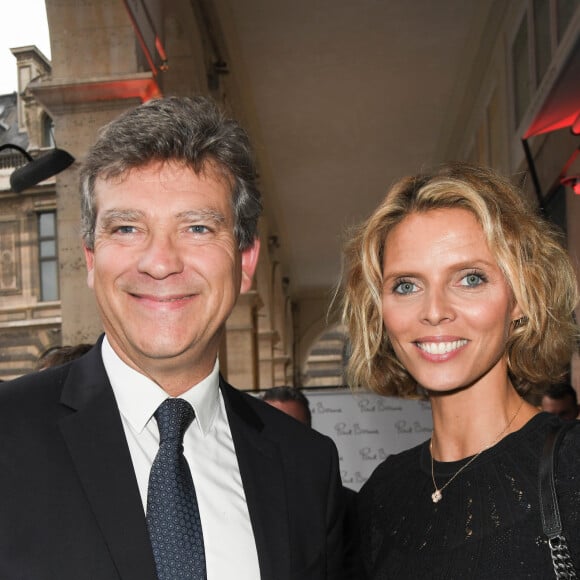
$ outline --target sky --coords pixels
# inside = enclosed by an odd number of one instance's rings
[[[32,45],[36,45],[45,56],[50,60],[51,56],[49,36],[46,14],[45,0],[14,0],[10,2],[9,16],[0,36],[0,94],[6,94],[17,90],[17,77],[16,60],[10,51],[11,48]]]

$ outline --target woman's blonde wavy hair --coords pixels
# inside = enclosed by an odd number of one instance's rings
[[[506,348],[509,374],[514,385],[522,394],[533,388],[538,389],[561,378],[578,344],[578,330],[573,318],[573,311],[578,302],[578,287],[573,267],[556,231],[531,208],[527,206],[519,189],[510,182],[490,169],[462,163],[449,163],[431,172],[401,179],[388,192],[382,203],[366,221],[354,229],[345,247],[345,274],[342,292],[342,319],[349,332],[351,352],[347,369],[347,379],[352,388],[369,390],[385,395],[411,397],[418,396],[421,389],[397,358],[385,332],[382,317],[382,265],[385,242],[390,231],[408,215],[446,208],[461,208],[470,211],[481,224],[488,243],[524,316],[511,326]]]

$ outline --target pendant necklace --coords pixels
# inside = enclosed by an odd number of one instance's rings
[[[485,451],[489,449],[499,441],[508,430],[518,415],[525,401],[522,399],[520,404],[514,414],[508,422],[504,429],[500,432],[492,442],[483,448],[466,463],[462,466],[448,479],[446,483],[439,488],[437,486],[434,473],[433,444],[433,439],[432,437],[430,443],[431,465],[431,474],[434,487],[434,491],[431,496],[433,503],[437,503],[441,500],[443,496],[442,492],[454,479],[472,463]]]

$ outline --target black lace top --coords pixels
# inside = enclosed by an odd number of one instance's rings
[[[446,580],[512,580],[527,579],[550,580],[554,577],[549,548],[542,532],[538,495],[538,465],[545,437],[550,421],[559,420],[546,413],[540,413],[532,418],[522,429],[510,435],[482,454],[443,490],[443,499],[435,505],[430,497],[433,491],[429,442],[388,458],[378,467],[359,493],[358,502],[363,578],[375,580],[435,579]],[[568,434],[560,449],[557,477],[558,496],[564,529],[577,570],[580,570],[580,426],[580,422]],[[468,459],[456,462],[444,463],[435,462],[435,477],[440,488]]]

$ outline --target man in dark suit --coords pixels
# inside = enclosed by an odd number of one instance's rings
[[[358,536],[356,508],[356,492],[348,487],[343,486],[342,491],[344,507],[345,505],[343,556],[343,575],[346,580],[358,578],[357,546]],[[312,415],[308,399],[301,390],[290,386],[277,386],[265,390],[262,395],[262,400],[311,428],[312,426]]]
[[[224,382],[219,373],[218,351],[227,319],[240,293],[250,289],[260,249],[255,230],[261,206],[248,139],[237,123],[224,117],[210,100],[175,98],[156,99],[122,115],[102,131],[82,166],[82,234],[90,287],[94,291],[105,332],[92,350],[78,360],[6,383],[0,390],[0,578],[11,580],[176,580],[182,578],[216,580],[328,580],[342,577],[342,505],[337,453],[333,442]]]

